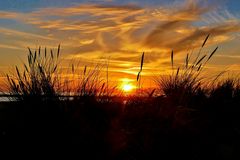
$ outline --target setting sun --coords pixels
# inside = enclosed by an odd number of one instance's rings
[[[122,90],[125,92],[129,92],[133,90],[134,86],[130,84],[123,84],[122,86]]]

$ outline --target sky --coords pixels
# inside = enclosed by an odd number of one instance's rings
[[[105,64],[109,62],[109,75],[112,81],[129,81],[130,84],[135,80],[139,70],[140,60],[143,51],[145,54],[144,65],[142,74],[145,78],[147,86],[152,86],[151,78],[159,74],[166,74],[171,70],[170,55],[173,49],[176,68],[183,63],[187,53],[197,53],[206,36],[211,34],[203,50],[203,54],[209,54],[214,48],[219,47],[217,52],[206,67],[207,71],[210,75],[225,70],[236,73],[240,73],[240,1],[232,0],[132,0],[94,0],[90,1],[76,0],[6,0],[0,2],[0,71],[2,76],[11,69],[14,65],[21,65],[26,59],[28,53],[27,46],[34,50],[40,46],[55,49],[61,44],[62,65],[67,67],[69,63],[78,63],[83,66],[91,66],[97,63]]]

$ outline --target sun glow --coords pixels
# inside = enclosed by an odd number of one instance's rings
[[[125,92],[131,92],[134,88],[134,86],[130,84],[123,84],[122,86],[122,90]]]
[[[122,78],[118,80],[120,81],[119,85],[120,83],[119,88],[119,89],[126,93],[130,93],[136,88],[134,84],[133,85],[134,79],[126,78]]]

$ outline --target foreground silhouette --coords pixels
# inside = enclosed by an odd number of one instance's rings
[[[1,146],[22,146],[22,144],[33,147],[41,146],[46,147],[57,147],[76,146],[79,154],[89,156],[88,158],[105,159],[152,159],[166,157],[170,159],[175,157],[179,157],[187,159],[221,158],[232,159],[239,156],[239,136],[240,120],[239,116],[240,112],[239,106],[240,102],[239,94],[232,96],[232,91],[226,83],[214,91],[210,97],[200,95],[192,98],[195,100],[191,101],[186,104],[179,104],[174,102],[171,97],[155,97],[142,99],[129,99],[126,104],[121,103],[121,99],[116,99],[111,102],[101,102],[97,101],[92,97],[84,97],[84,99],[72,101],[34,101],[30,103],[20,102],[9,102],[1,103]]]

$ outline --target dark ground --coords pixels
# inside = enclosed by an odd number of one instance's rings
[[[173,99],[164,97],[150,98],[132,99],[123,104],[121,100],[107,101],[98,101],[94,98],[87,98],[70,101],[31,101],[31,103],[21,102],[1,102],[0,107],[0,146],[5,148],[12,147],[20,149],[40,151],[47,149],[52,150],[59,148],[58,156],[64,153],[74,154],[84,159],[114,159],[118,160],[153,159],[187,159],[191,160],[220,159],[240,159],[240,106],[239,100],[233,99],[214,99],[214,97],[201,99],[199,97],[184,105],[174,101]]]

